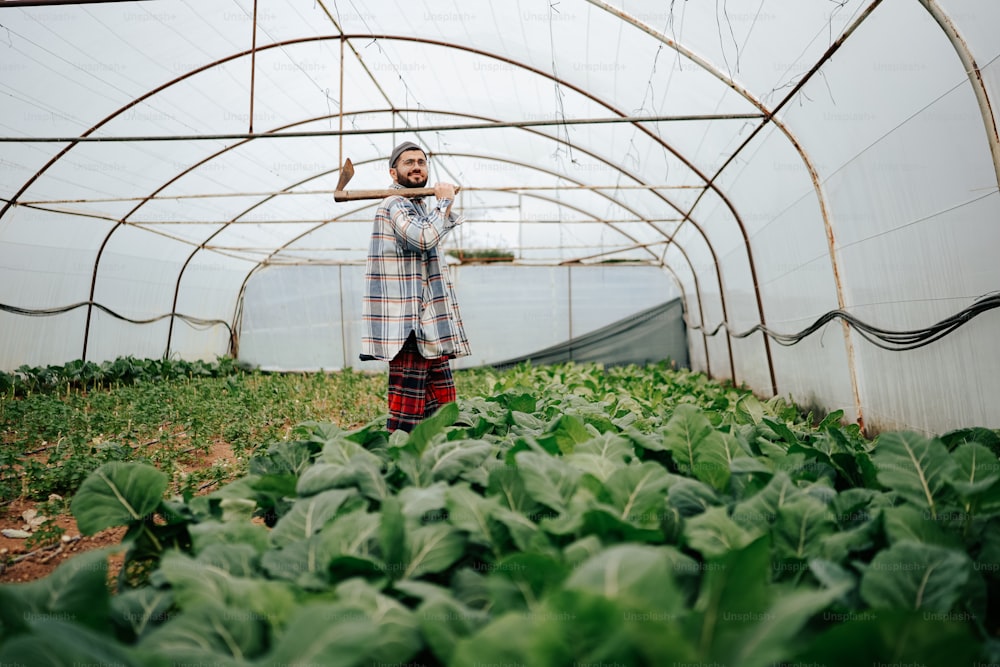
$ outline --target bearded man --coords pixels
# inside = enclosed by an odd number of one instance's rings
[[[409,430],[444,404],[457,400],[449,359],[468,355],[470,350],[452,285],[439,252],[440,243],[453,229],[464,222],[464,217],[451,212],[457,189],[453,183],[437,183],[434,187],[435,204],[430,209],[422,199],[393,195],[382,200],[376,212],[367,260],[362,311],[363,333],[361,359],[389,361],[387,430]],[[393,189],[422,188],[427,184],[429,169],[427,152],[417,144],[407,141],[396,146],[388,160]]]

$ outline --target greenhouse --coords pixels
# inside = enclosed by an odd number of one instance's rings
[[[295,447],[249,463],[250,476],[178,506],[166,499],[168,479],[144,463],[114,461],[103,479],[129,511],[115,519],[86,508],[96,477],[81,484],[80,529],[128,526],[133,546],[183,524],[184,548],[150,564],[175,597],[163,602],[139,586],[115,613],[167,621],[149,638],[133,625],[120,647],[99,649],[95,626],[67,631],[87,651],[45,654],[32,640],[60,611],[0,586],[0,603],[29,604],[39,627],[0,612],[0,665],[26,657],[149,665],[179,646],[174,664],[407,664],[672,664],[778,665],[818,658],[842,642],[889,646],[894,633],[942,638],[903,652],[875,649],[854,665],[905,659],[955,665],[1000,663],[1000,525],[1000,129],[1000,4],[993,0],[518,0],[512,3],[325,0],[0,0],[0,376],[23,382],[35,369],[130,359],[208,365],[224,360],[265,375],[385,377],[387,361],[367,358],[363,306],[377,217],[395,177],[392,149],[411,140],[427,155],[428,183],[456,183],[454,207],[465,219],[441,240],[439,256],[457,296],[471,352],[451,361],[456,371],[498,380],[486,399],[465,395],[417,427],[409,441],[372,423],[316,426]],[[252,543],[266,578],[241,587],[213,580],[219,603],[254,611],[247,619],[194,604],[198,563],[239,561],[224,545]],[[398,616],[395,621],[339,620],[313,655],[294,652],[291,638],[314,643],[322,626],[294,612],[290,601],[335,585],[338,599]],[[371,551],[336,552],[324,570],[285,576],[272,551],[289,556],[335,527],[379,537]],[[786,521],[787,535],[769,543],[776,576],[752,602],[724,606],[723,565],[769,557],[758,537]],[[554,639],[566,614],[580,613],[595,629],[624,608],[623,636],[577,654]],[[239,506],[287,538],[292,522],[319,511],[330,525],[300,542],[273,543],[232,527]],[[705,614],[706,605],[740,623],[760,620],[761,645],[731,627],[719,629],[720,654],[689,614]],[[878,565],[926,574],[914,607],[899,585],[865,574]],[[620,564],[629,600],[596,597],[599,570]],[[617,405],[608,415],[525,388],[534,383]],[[529,589],[527,608],[502,617],[476,605],[477,594],[507,601]],[[449,475],[424,458],[448,443],[465,443],[459,466]],[[630,521],[635,493],[650,479],[658,496],[643,501],[657,522]],[[184,638],[214,612],[229,624],[207,643]],[[792,511],[762,500],[781,478],[797,489]],[[447,621],[433,631],[411,619],[416,599]],[[532,503],[495,505],[508,475]],[[419,563],[410,551],[452,544],[454,557]],[[810,635],[802,623],[829,615],[848,622]],[[961,584],[927,602],[936,571]],[[805,525],[812,512],[830,513],[808,533],[827,547],[810,553]],[[697,627],[705,642],[682,650],[670,643]],[[462,561],[459,543],[490,551],[487,560]],[[90,554],[62,573],[62,582],[95,565]],[[365,652],[382,632],[399,651]],[[28,469],[4,458],[5,484]],[[781,548],[798,518],[799,548]],[[788,404],[811,418],[784,425]],[[556,594],[542,582],[549,575],[569,583]],[[687,603],[663,606],[651,599],[687,595]],[[666,400],[658,382],[692,398]],[[629,614],[666,621],[651,628]],[[670,582],[643,593],[640,581]]]

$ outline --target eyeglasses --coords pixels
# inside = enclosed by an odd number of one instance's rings
[[[397,162],[397,166],[402,166],[411,167],[415,166],[426,167],[428,161],[422,158],[418,159],[410,158],[409,159],[401,160]]]

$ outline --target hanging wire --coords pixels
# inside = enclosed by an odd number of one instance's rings
[[[65,306],[45,309],[29,309],[0,303],[0,311],[31,317],[44,317],[64,314],[79,308],[92,306],[119,320],[134,324],[151,324],[174,316],[195,328],[208,328],[220,325],[226,328],[231,337],[233,332],[229,323],[223,320],[200,318],[175,312],[168,313],[145,319],[138,319],[126,317],[99,303],[91,301],[85,301]]]
[[[835,319],[843,320],[863,337],[877,347],[892,351],[903,351],[916,349],[934,342],[951,333],[977,316],[1000,306],[1000,292],[995,292],[977,298],[974,303],[955,314],[944,319],[928,327],[912,330],[894,331],[869,325],[847,312],[839,309],[827,312],[803,330],[793,334],[781,334],[759,324],[746,331],[738,333],[733,332],[726,322],[722,322],[706,335],[714,337],[723,327],[735,338],[745,338],[757,332],[761,332],[779,344],[785,346],[795,345],[827,324]],[[702,326],[688,324],[689,329],[705,331]]]

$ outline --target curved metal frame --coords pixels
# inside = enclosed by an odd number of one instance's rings
[[[663,33],[600,0],[586,0],[592,4],[612,13],[639,29],[654,37],[724,83],[765,114],[765,118],[732,153],[716,172],[710,181],[714,182],[736,157],[769,122],[774,124],[785,136],[799,155],[812,180],[826,233],[839,309],[843,310],[846,306],[841,274],[842,270],[839,259],[827,199],[814,163],[792,131],[775,114],[795,97],[804,85],[841,46],[844,42],[872,13],[883,0],[874,0],[831,45],[814,65],[774,107],[769,109],[764,103],[728,75],[692,50],[682,46]],[[858,423],[863,427],[864,415],[855,360],[853,340],[849,325],[842,321],[842,328],[849,365],[849,372]],[[751,267],[759,311],[763,311],[755,270]],[[777,392],[772,364],[771,368],[772,382]],[[690,210],[694,210],[700,199],[700,194]],[[769,347],[768,338],[764,336],[765,345]],[[761,325],[766,324],[762,314]],[[749,246],[749,238],[744,240]],[[930,2],[935,0],[920,0]]]
[[[988,143],[997,179],[998,187],[1000,187],[1000,137],[996,116],[993,110],[990,98],[983,79],[982,72],[957,26],[944,9],[938,4],[937,0],[918,0],[937,22],[952,44],[968,76],[983,118]]]
[[[584,89],[571,83],[564,81],[553,75],[513,59],[472,47],[445,43],[440,41],[409,36],[361,34],[341,34],[331,36],[316,36],[283,41],[259,47],[255,44],[250,50],[228,56],[190,71],[136,98],[130,103],[107,117],[82,135],[86,137],[121,113],[170,86],[196,74],[223,63],[248,55],[255,59],[256,52],[282,46],[334,39],[341,41],[341,53],[345,44],[350,44],[350,40],[359,38],[368,39],[376,38],[390,40],[409,41],[457,49],[514,65],[524,70],[549,79],[574,91],[616,113],[623,115],[621,111]],[[623,13],[595,0],[589,0],[591,3],[613,12],[637,27],[656,37],[694,62],[703,69],[715,75],[754,104],[766,115],[760,126],[755,130],[754,134],[770,121],[774,121],[782,130],[802,156],[817,187],[817,192],[824,217],[824,221],[828,227],[828,235],[832,243],[832,232],[830,232],[825,198],[818,186],[818,177],[807,155],[785,126],[773,118],[773,113],[782,105],[770,110],[706,61],[689,50],[684,49],[662,34],[652,30]],[[684,216],[678,228],[685,222],[690,221],[691,215],[701,198],[708,189],[713,190],[731,213],[739,228],[744,240],[744,246],[753,278],[756,300],[761,323],[765,322],[763,307],[757,282],[752,250],[745,228],[736,209],[714,182],[726,165],[722,167],[710,178],[699,170],[677,150],[657,136],[652,131],[636,121],[635,127],[676,157],[705,183],[705,188]],[[0,211],[0,219],[6,211],[26,190],[43,173],[76,144],[72,143],[64,148],[39,170],[25,183],[12,200],[6,203]],[[91,300],[93,300],[101,254],[110,238],[121,225],[116,225],[108,233],[97,254],[91,288]],[[777,394],[777,389],[769,342],[763,337],[772,384],[772,391]],[[206,162],[203,160],[178,174],[171,182]],[[86,343],[90,327],[90,313],[88,310],[84,348],[84,357],[86,354]],[[881,0],[876,0],[856,23],[860,23]],[[141,202],[121,220],[122,225],[142,204]],[[184,270],[193,257],[193,253],[184,264],[178,277],[178,285]],[[727,334],[727,343],[729,347],[730,364],[733,364],[731,340]],[[731,154],[728,164],[749,140]],[[674,242],[675,230],[667,239],[667,246]],[[725,291],[720,273],[720,295],[724,295]],[[355,49],[351,46],[353,52],[357,54],[363,67],[363,60]],[[665,249],[660,258],[663,266],[666,254]],[[725,305],[724,297],[720,299],[725,317]],[[782,101],[786,103],[795,91]],[[622,166],[613,165],[624,173]],[[341,81],[343,78],[343,67],[341,67]],[[840,295],[840,287],[838,281],[838,298]],[[176,306],[177,291],[173,302]],[[375,79],[369,70],[369,76]],[[710,248],[712,243],[706,243]],[[732,372],[735,381],[735,371]]]

